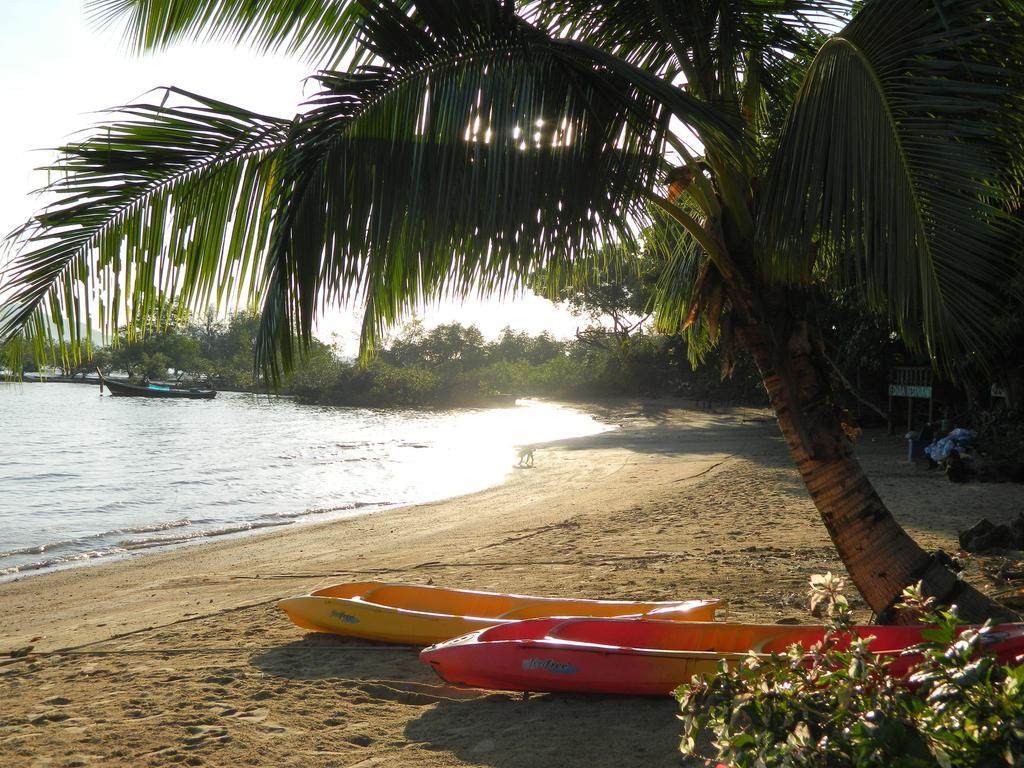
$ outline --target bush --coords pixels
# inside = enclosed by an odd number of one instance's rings
[[[577,400],[608,396],[652,396],[690,393],[692,398],[725,402],[763,401],[764,391],[758,379],[740,376],[722,383],[717,365],[692,371],[678,342],[665,337],[640,334],[626,338],[593,328],[577,341],[558,342],[546,334],[534,337],[506,329],[498,341],[486,343],[477,329],[456,324],[442,325],[428,332],[415,322],[367,367],[341,361],[333,350],[317,342],[285,387],[302,401],[337,405],[374,406],[487,406],[497,394]]]
[[[775,656],[769,661],[752,655],[744,664],[731,669],[722,664],[716,674],[678,689],[684,723],[683,752],[694,753],[698,737],[708,728],[714,738],[712,760],[740,768],[841,766],[927,768],[1024,766],[1024,668],[1001,665],[990,656],[976,655],[987,627],[955,635],[958,622],[955,612],[932,612],[917,589],[905,592],[905,605],[919,609],[924,620],[936,626],[925,632],[926,642],[914,649],[923,656],[906,681],[887,672],[884,660],[867,652],[867,640],[855,640],[842,650],[850,622],[849,608],[841,593],[842,582],[830,575],[812,577],[812,601],[825,606],[830,616],[824,642],[807,650],[795,645],[785,657]]]

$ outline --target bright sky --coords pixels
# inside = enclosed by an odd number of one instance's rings
[[[117,29],[99,30],[85,17],[85,0],[0,0],[3,21],[0,25],[0,97],[5,117],[0,122],[0,237],[29,219],[39,205],[28,193],[46,184],[46,174],[32,170],[53,160],[53,152],[39,151],[58,146],[73,134],[101,120],[98,110],[140,100],[154,87],[171,85],[269,114],[290,118],[304,97],[302,79],[313,71],[309,65],[283,56],[257,56],[245,49],[222,44],[183,45],[163,53],[138,57],[128,54]],[[506,325],[536,333],[549,329],[558,337],[570,336],[584,321],[531,294],[515,300],[473,301],[464,305],[440,304],[422,315],[427,325],[456,321],[478,325],[486,336],[494,336]],[[328,341],[335,333],[346,351],[353,350],[358,335],[359,307],[329,313],[321,322],[318,335]]]

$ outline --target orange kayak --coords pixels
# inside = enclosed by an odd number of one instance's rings
[[[712,621],[721,603],[716,600],[693,600],[666,602],[646,602],[549,598],[442,588],[430,586],[376,582],[358,582],[333,586],[302,596],[282,600],[277,604],[297,626],[306,629],[386,642],[420,645],[428,645],[499,624],[540,617],[597,617],[641,616],[670,621]]]
[[[479,631],[424,649],[419,657],[447,682],[478,688],[541,692],[576,692],[645,695],[666,695],[698,673],[714,673],[720,660],[739,664],[753,652],[767,659],[772,653],[783,654],[796,642],[807,648],[824,638],[823,626],[765,625],[717,623],[683,623],[622,619],[592,619],[580,618],[525,621]],[[923,626],[859,626],[852,629],[859,637],[874,637],[869,646],[871,652],[894,657],[888,668],[896,676],[903,676],[916,661],[913,656],[899,656],[906,649],[922,641]],[[1024,661],[1024,624],[1009,624],[990,629],[984,648],[1005,663]]]

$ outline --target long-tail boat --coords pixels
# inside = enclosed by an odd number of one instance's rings
[[[213,399],[217,394],[216,390],[210,389],[186,388],[173,387],[168,385],[151,383],[143,384],[133,384],[104,377],[98,367],[96,372],[99,376],[101,393],[105,385],[112,396],[121,396],[155,398]]]

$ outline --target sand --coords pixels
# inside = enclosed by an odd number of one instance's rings
[[[514,469],[503,485],[470,496],[314,526],[305,526],[0,584],[0,654],[32,644],[29,658],[0,660],[0,766],[359,766],[491,766],[497,768],[679,765],[677,720],[672,699],[490,693],[444,686],[417,658],[417,651],[302,632],[274,607],[275,600],[338,582],[370,578],[524,593],[646,599],[727,597],[732,619],[807,622],[806,587],[810,573],[842,570],[768,413],[748,408],[715,413],[686,410],[666,401],[598,407],[598,415],[621,428],[596,436],[547,444],[537,449],[535,469]],[[951,484],[907,462],[902,440],[865,433],[858,451],[876,486],[902,522],[925,547],[956,551],[956,533],[985,515],[997,523],[1024,511],[1019,485]]]

